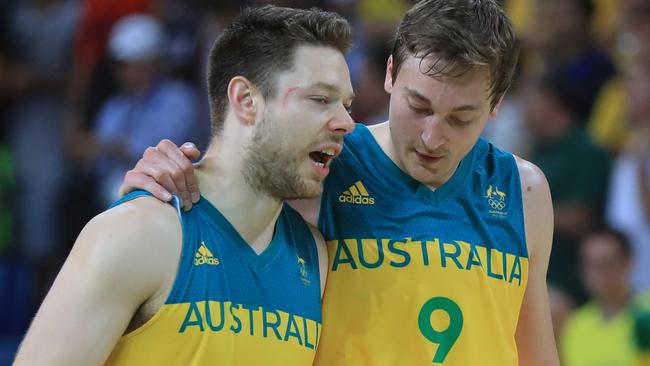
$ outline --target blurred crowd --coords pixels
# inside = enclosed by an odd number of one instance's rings
[[[10,362],[21,336],[83,225],[117,197],[117,190],[127,169],[135,165],[145,148],[166,137],[177,144],[191,140],[204,149],[209,137],[209,113],[205,88],[205,59],[215,38],[243,6],[266,4],[299,7],[318,7],[339,12],[353,24],[355,44],[348,59],[356,95],[352,110],[354,120],[371,125],[388,119],[388,97],[382,86],[394,28],[413,0],[219,0],[1,0],[0,5],[0,365]],[[557,342],[564,365],[635,365],[640,349],[650,350],[650,211],[650,0],[502,0],[518,32],[522,52],[518,74],[495,119],[489,123],[484,136],[502,148],[530,160],[542,169],[550,183],[555,209],[554,245],[548,272],[549,292]]]

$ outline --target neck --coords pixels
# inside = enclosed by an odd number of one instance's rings
[[[368,128],[376,142],[387,156],[401,168],[394,145],[392,139],[390,132],[390,128],[389,121],[369,126]]]
[[[251,188],[245,180],[242,174],[242,158],[244,152],[240,144],[229,143],[225,141],[243,141],[236,138],[221,138],[210,146],[197,171],[198,184],[204,198],[220,211],[225,218],[230,222],[240,235],[258,254],[267,248],[273,237],[276,222],[282,208],[282,201],[267,195],[262,195]]]

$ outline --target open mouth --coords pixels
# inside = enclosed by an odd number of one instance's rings
[[[328,167],[331,163],[332,159],[335,157],[336,153],[334,149],[322,149],[324,150],[314,151],[310,152],[309,155],[310,159],[319,167]]]

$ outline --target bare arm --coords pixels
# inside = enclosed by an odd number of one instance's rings
[[[141,210],[142,206],[164,205],[157,202],[140,202],[148,199],[140,199],[134,202],[126,203],[100,215],[87,224],[78,238],[70,254],[38,312],[18,352],[14,365],[99,365],[103,364],[140,305],[163,290],[162,285],[168,278],[168,264],[160,258],[167,257],[172,261],[174,254],[169,255],[171,246],[161,245],[160,241],[180,240],[180,224],[176,218],[177,227],[165,220],[176,215],[171,207],[162,215],[150,215],[151,211]],[[160,233],[159,224],[172,228]],[[171,229],[178,232],[176,238]]]
[[[319,270],[321,290],[321,299],[324,292],[326,282],[327,278],[329,262],[328,264],[328,254],[325,241],[321,233],[314,227],[310,225],[310,229],[316,243],[319,263]]]
[[[521,177],[526,237],[529,255],[529,278],[521,310],[516,333],[516,339],[520,362],[521,366],[536,365],[559,365],[559,360],[553,334],[546,281],[546,275],[551,249],[553,233],[553,211],[550,191],[544,174],[533,164],[521,159],[517,158],[517,163]]]

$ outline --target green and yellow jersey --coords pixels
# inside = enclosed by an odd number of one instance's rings
[[[480,139],[448,182],[434,190],[418,182],[400,170],[381,149],[365,126],[359,124],[355,131],[346,137],[342,154],[333,163],[322,198],[319,227],[327,241],[329,254],[329,273],[323,305],[323,329],[316,361],[317,365],[470,365],[495,366],[516,365],[518,361],[515,333],[528,276],[528,255],[525,236],[520,177],[513,156]]]
[[[273,240],[265,251],[258,255],[241,237],[221,213],[205,199],[201,198],[191,211],[181,213],[183,234],[183,246],[174,284],[168,299],[153,317],[142,326],[121,338],[107,360],[108,365],[309,365],[313,362],[321,331],[321,311],[319,265],[316,244],[308,226],[294,210],[285,205],[277,221]],[[120,201],[129,200],[146,193],[135,192]]]

